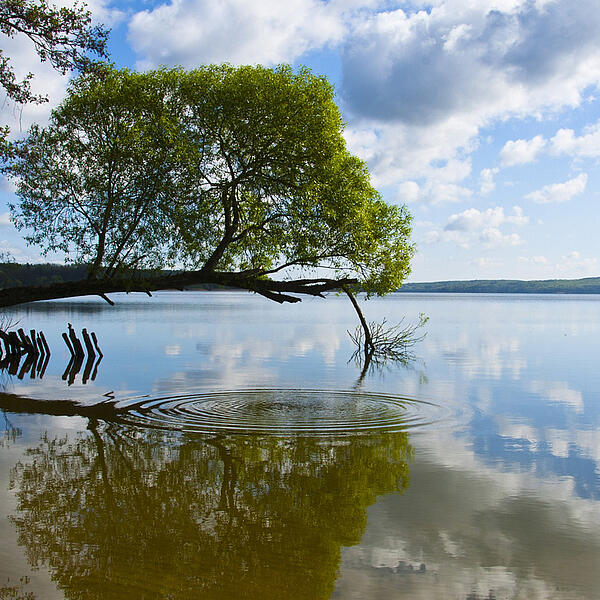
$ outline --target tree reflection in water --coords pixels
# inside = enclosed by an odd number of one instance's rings
[[[378,495],[407,489],[409,481],[408,461],[412,454],[407,433],[378,433],[335,438],[299,437],[174,435],[154,430],[141,430],[114,423],[105,424],[90,417],[88,430],[70,439],[44,436],[38,447],[28,450],[29,460],[13,467],[12,478],[17,490],[18,510],[12,518],[32,566],[46,565],[68,599],[115,598],[251,598],[296,599],[328,598],[332,593],[340,560],[341,547],[358,543],[366,526],[366,509]]]

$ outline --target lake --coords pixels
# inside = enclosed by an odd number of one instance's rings
[[[97,298],[26,305],[4,313],[26,329],[43,330],[53,353],[44,369],[2,371],[0,465],[0,598],[79,599],[105,598],[418,599],[598,599],[600,584],[600,296],[399,294],[362,303],[367,319],[414,323],[422,311],[429,317],[426,338],[414,348],[415,360],[368,369],[362,378],[347,331],[356,328],[356,315],[347,299],[333,295],[284,307],[245,292],[162,292],[153,296],[113,294],[114,308]],[[70,355],[60,336],[68,324],[96,332],[104,357],[87,371],[68,369]]]

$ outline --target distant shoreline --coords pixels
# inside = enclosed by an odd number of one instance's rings
[[[446,281],[415,283],[406,283],[393,293],[489,293],[554,294],[600,294],[600,277],[578,279],[524,280],[488,280]],[[86,279],[87,274],[87,265],[33,264],[0,263],[0,289],[18,286],[33,286]],[[190,288],[200,291],[225,290],[219,285],[203,285]]]
[[[533,294],[600,294],[600,277],[569,280],[565,279],[539,280],[481,280],[459,281],[448,281],[417,283],[406,283],[395,293],[510,293]]]

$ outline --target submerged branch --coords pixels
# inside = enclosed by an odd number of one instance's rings
[[[356,327],[354,332],[348,331],[349,336],[357,348],[353,356],[356,360],[360,355],[361,351],[365,352],[366,361],[382,364],[388,361],[405,363],[409,362],[415,358],[412,348],[426,337],[426,332],[418,333],[419,329],[423,328],[429,319],[424,313],[419,313],[419,323],[404,325],[405,318],[395,325],[388,326],[385,318],[380,322],[370,322],[367,327],[370,343],[367,351],[367,343],[365,339],[365,329],[362,325]]]
[[[346,285],[342,288],[350,300],[359,318],[360,324],[362,328],[361,337],[359,347],[364,349],[365,357],[370,353],[374,351],[375,349],[370,328],[354,295]],[[352,340],[356,343],[355,339]]]

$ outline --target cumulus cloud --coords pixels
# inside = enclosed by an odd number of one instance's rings
[[[0,226],[4,226],[11,225],[10,213],[9,212],[5,212],[0,214]]]
[[[496,186],[494,179],[494,176],[499,172],[499,168],[487,168],[480,171],[480,195],[486,195],[494,191]]]
[[[600,81],[600,16],[595,0],[536,2],[528,0],[437,0],[433,2],[411,2],[393,10],[384,0],[294,0],[284,3],[274,0],[227,0],[217,3],[206,0],[170,0],[133,15],[129,25],[129,40],[139,56],[138,66],[174,65],[193,66],[201,63],[227,61],[235,64],[272,63],[300,60],[305,53],[329,46],[341,49],[342,86],[339,94],[348,123],[347,140],[350,148],[368,162],[376,185],[395,185],[408,181],[419,185],[418,200],[437,202],[467,199],[472,193],[463,182],[470,173],[469,154],[477,147],[479,130],[500,118],[536,116],[565,106],[579,106],[586,92]],[[512,160],[506,149],[505,161],[515,160],[522,145],[521,160],[531,156],[540,140],[533,142],[516,140]],[[440,161],[461,164],[450,181]]]
[[[595,0],[538,2],[526,0],[481,0],[477,2],[462,0],[439,0],[424,10],[388,10],[371,15],[353,28],[345,41],[342,58],[344,108],[350,116],[351,129],[364,138],[365,157],[376,177],[389,182],[432,177],[437,160],[462,159],[472,151],[481,129],[501,119],[535,117],[569,106],[578,106],[600,79],[600,15]],[[505,150],[504,160],[506,165],[532,160],[545,142],[539,137],[532,140],[517,140]]]
[[[556,155],[568,155],[573,157],[582,158],[596,157],[600,156],[600,122],[586,128],[581,136],[576,136],[572,129],[560,129],[550,141],[551,152]]]
[[[397,201],[400,203],[409,203],[414,202],[421,197],[421,189],[418,183],[414,181],[407,181],[400,183],[397,187]]]
[[[244,0],[173,0],[134,14],[129,25],[129,40],[140,57],[139,66],[144,68],[160,65],[181,65],[189,67],[208,62],[230,62],[236,64],[273,64],[293,61],[305,52],[333,43],[340,43],[347,30],[346,11],[342,2],[322,2],[318,0],[258,0],[251,3]],[[352,11],[352,1],[347,8]]]
[[[556,271],[560,274],[569,276],[570,278],[577,277],[583,277],[593,275],[597,275],[598,267],[598,259],[595,257],[584,256],[578,251],[574,250],[561,257],[561,262],[555,265]]]
[[[520,237],[517,233],[503,234],[498,228],[488,227],[481,232],[478,239],[487,247],[510,246],[518,245],[523,243]]]
[[[433,187],[450,184],[457,186],[454,191],[460,191],[463,198],[473,194],[462,182],[471,174],[471,162],[467,155],[474,149],[478,127],[476,123],[463,118],[450,116],[444,123],[437,126],[431,126],[427,124],[406,124],[396,121],[382,121],[366,120],[355,115],[349,122],[345,135],[349,149],[368,163],[375,185],[393,185],[408,180],[417,180],[423,185],[427,182]],[[424,201],[441,201],[443,196],[434,194],[423,194],[420,199]],[[449,199],[453,201],[458,198],[454,193]]]
[[[568,201],[584,192],[587,184],[588,177],[586,173],[581,173],[580,175],[563,183],[549,184],[540,189],[527,194],[525,198],[539,204],[556,203],[560,203]]]
[[[453,230],[472,231],[478,229],[490,227],[496,228],[504,224],[511,224],[519,226],[523,226],[529,222],[529,218],[523,215],[522,207],[514,206],[512,215],[505,215],[503,207],[490,208],[484,211],[480,211],[475,208],[468,209],[460,213],[451,215],[444,229],[447,230]]]
[[[511,141],[507,141],[500,153],[500,161],[503,167],[525,164],[534,161],[546,145],[546,141],[540,134],[529,140],[522,139]]]
[[[479,242],[486,248],[505,246],[514,246],[523,243],[518,233],[503,233],[501,227],[505,225],[524,226],[529,222],[529,218],[524,215],[520,206],[514,206],[512,214],[506,215],[503,207],[490,208],[484,211],[473,208],[467,209],[459,213],[451,215],[443,229],[435,229],[428,232],[425,238],[427,243],[446,242],[452,242],[465,249],[470,248],[474,243]]]

